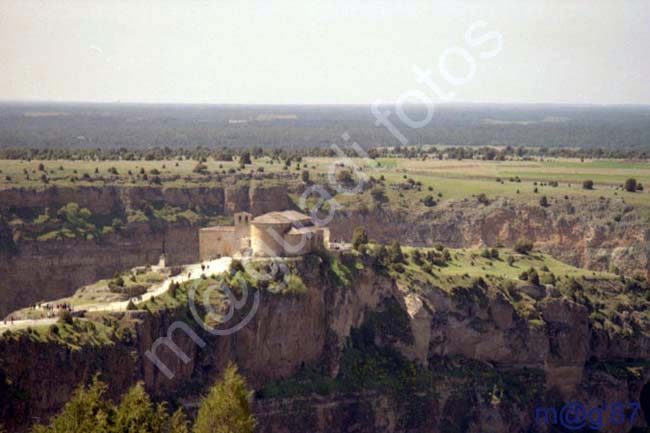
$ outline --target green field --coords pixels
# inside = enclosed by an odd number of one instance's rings
[[[650,208],[650,188],[633,193],[626,192],[622,187],[627,178],[633,178],[642,184],[650,187],[650,163],[643,161],[564,159],[496,161],[388,158],[378,159],[378,166],[370,167],[361,157],[347,160],[364,170],[366,174],[378,179],[383,175],[386,195],[395,206],[410,207],[430,194],[438,201],[468,198],[482,193],[490,198],[507,197],[536,203],[542,195],[558,199],[580,195],[595,198],[621,198],[631,205]],[[149,185],[159,179],[162,186],[185,186],[209,184],[219,184],[224,176],[251,173],[292,173],[297,180],[301,171],[308,170],[314,183],[328,183],[327,173],[342,169],[335,166],[342,160],[335,158],[305,158],[301,163],[294,161],[287,167],[284,162],[262,157],[241,169],[238,161],[223,162],[210,159],[204,163],[207,171],[202,174],[193,172],[198,162],[191,160],[144,161],[36,161],[0,160],[0,188],[45,186],[42,175],[48,176],[48,185],[86,185],[103,186],[109,184],[132,185]],[[400,192],[399,185],[405,183],[409,178],[420,187]],[[362,203],[364,198],[336,197],[342,203]],[[591,179],[594,183],[594,190],[583,190],[582,182]],[[39,164],[44,164],[45,170],[39,170]],[[549,186],[550,182],[557,182],[557,186]]]

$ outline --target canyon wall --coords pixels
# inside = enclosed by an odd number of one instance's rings
[[[404,245],[431,246],[438,242],[452,248],[511,246],[523,238],[535,241],[536,247],[571,265],[597,270],[608,271],[614,266],[631,275],[637,273],[650,275],[650,221],[621,200],[594,200],[573,198],[572,201],[554,200],[549,207],[523,204],[507,199],[498,199],[485,206],[476,200],[448,201],[425,212],[414,212],[389,208],[372,210],[338,212],[330,225],[332,240],[349,240],[355,226],[365,226],[372,239],[387,243],[397,239]]]
[[[34,303],[71,295],[79,287],[113,275],[117,271],[122,271],[136,266],[156,264],[164,249],[167,256],[167,263],[172,265],[197,262],[199,258],[198,226],[179,223],[166,223],[153,226],[145,223],[132,223],[121,233],[107,235],[98,240],[67,239],[42,241],[32,240],[17,240],[15,251],[0,252],[0,297],[0,318],[17,309]],[[138,209],[157,204],[185,208],[192,206],[208,207],[217,214],[230,215],[235,212],[248,211],[256,215],[273,210],[285,210],[289,205],[285,186],[262,187],[255,184],[237,186],[223,187],[172,188],[150,187],[52,187],[40,189],[20,189],[0,190],[0,205],[3,210],[40,212],[45,208],[58,208],[70,202],[74,202],[98,215],[122,214],[126,209]]]
[[[329,279],[322,263],[304,261],[298,270],[309,290],[302,296],[279,295],[260,291],[259,308],[251,321],[239,331],[225,336],[213,336],[203,331],[185,308],[155,313],[140,311],[122,313],[118,327],[130,329],[112,344],[84,345],[77,349],[24,337],[4,337],[0,345],[0,416],[12,431],[21,431],[29,419],[44,419],[59,410],[77,384],[89,380],[96,370],[110,383],[111,397],[116,398],[137,381],[143,381],[148,392],[163,399],[190,398],[202,394],[230,361],[236,362],[252,386],[259,390],[273,380],[291,377],[306,365],[314,366],[333,378],[342,366],[342,355],[353,331],[369,323],[378,324],[372,344],[393,349],[434,374],[434,394],[401,394],[382,389],[366,391],[255,399],[255,410],[261,432],[428,432],[469,431],[500,432],[537,431],[534,408],[554,402],[579,401],[592,408],[603,402],[640,402],[646,411],[650,404],[642,394],[650,378],[650,366],[636,363],[650,357],[650,331],[644,323],[641,334],[625,338],[594,328],[585,307],[552,291],[540,294],[533,307],[541,313],[541,323],[528,322],[501,293],[487,290],[481,300],[469,294],[458,297],[434,286],[423,292],[372,270],[370,261],[353,267],[359,271],[350,285],[342,285]],[[613,433],[626,432],[633,426],[646,426],[644,415],[640,413],[633,424],[608,425],[606,431]],[[169,336],[187,357],[185,361],[165,343],[153,350],[157,338]],[[151,349],[172,374],[169,378],[144,355]],[[604,369],[595,367],[599,363],[634,366],[634,371]],[[377,322],[377,311],[390,311],[385,323]],[[197,336],[177,325],[182,321]],[[397,310],[389,310],[387,305],[397,305]]]
[[[537,247],[570,264],[597,270],[609,270],[615,266],[627,274],[648,273],[650,269],[650,223],[620,200],[591,200],[575,198],[570,201],[553,201],[548,208],[518,203],[507,199],[498,199],[485,206],[476,200],[450,201],[424,212],[394,209],[389,206],[370,211],[338,210],[330,226],[332,240],[350,239],[353,228],[358,225],[366,226],[372,239],[388,242],[398,238],[403,244],[431,246],[438,241],[449,247],[512,246],[520,237],[535,240]],[[8,276],[0,281],[0,294],[4,296],[0,309],[0,317],[31,303],[69,294],[81,285],[112,276],[114,272],[135,266],[157,263],[164,241],[169,263],[176,264],[191,262],[198,260],[198,228],[169,223],[154,230],[146,225],[135,224],[123,235],[111,235],[101,242],[76,240],[56,241],[17,241],[17,251],[11,254],[0,252],[0,272]],[[241,182],[236,186],[183,188],[141,187],[58,187],[0,190],[0,206],[4,209],[37,210],[62,206],[72,201],[98,214],[121,213],[127,208],[138,209],[149,205],[162,204],[182,208],[197,205],[210,208],[219,214],[230,215],[239,211],[248,211],[256,215],[270,211],[288,209],[287,186],[263,186]]]

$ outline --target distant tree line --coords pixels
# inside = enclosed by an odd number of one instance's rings
[[[272,148],[252,147],[212,147],[199,146],[190,148],[165,146],[145,149],[121,148],[0,148],[0,159],[15,160],[68,160],[91,161],[158,161],[191,160],[203,162],[210,158],[219,161],[239,161],[243,164],[249,164],[255,159],[265,157],[280,161],[300,161],[305,157],[340,157],[339,152],[331,147]],[[618,148],[535,148],[507,146],[503,147],[483,146],[396,146],[392,147],[371,147],[366,149],[368,158],[392,157],[416,159],[447,159],[460,160],[471,159],[503,161],[512,159],[545,158],[618,159],[636,159],[643,160],[650,159],[650,150]],[[348,147],[339,147],[348,157],[360,157],[355,151]]]

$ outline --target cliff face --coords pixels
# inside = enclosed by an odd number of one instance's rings
[[[3,256],[0,262],[0,272],[3,276],[0,286],[0,291],[3,301],[0,305],[0,317],[4,317],[12,311],[37,302],[55,299],[71,295],[80,286],[105,278],[111,277],[117,271],[121,271],[137,266],[157,263],[164,247],[167,255],[167,263],[171,265],[198,262],[198,229],[194,227],[169,227],[159,231],[151,230],[147,225],[135,226],[121,235],[110,235],[99,242],[73,239],[45,241],[23,241],[18,244],[18,251],[14,254]]]
[[[0,376],[7,376],[4,385],[0,379],[1,416],[12,430],[20,430],[32,417],[46,417],[58,411],[78,382],[87,381],[97,370],[109,381],[114,399],[139,379],[158,398],[199,395],[215,380],[228,362],[235,361],[256,390],[264,387],[272,380],[289,378],[307,365],[317,366],[328,377],[336,377],[344,364],[344,355],[353,331],[371,323],[378,325],[371,344],[395,350],[432,375],[433,394],[381,389],[256,399],[255,406],[260,432],[364,432],[533,431],[544,430],[535,421],[535,407],[555,405],[559,401],[581,401],[590,409],[605,401],[650,403],[641,393],[650,379],[650,368],[641,361],[650,357],[650,331],[644,322],[641,333],[629,338],[595,327],[584,306],[552,291],[538,294],[534,307],[542,319],[537,323],[526,320],[503,294],[490,290],[458,296],[433,286],[423,290],[373,271],[367,262],[348,286],[334,282],[323,273],[323,264],[303,262],[299,271],[309,291],[299,297],[260,292],[260,305],[252,321],[231,336],[215,337],[201,331],[184,308],[152,314],[144,311],[125,313],[121,323],[133,330],[109,344],[95,346],[83,345],[78,349],[23,338],[0,339]],[[144,354],[158,338],[169,335],[172,328],[174,341],[187,356],[187,363],[163,344],[156,353],[174,375],[169,379]],[[202,347],[175,323],[185,322],[206,344]],[[633,424],[607,425],[606,432],[627,432]],[[373,365],[369,373],[381,375],[381,363]],[[646,421],[640,412],[633,425],[644,426]],[[377,322],[376,312],[388,312],[384,322]],[[599,365],[620,366],[615,369],[598,367]]]
[[[505,199],[499,199],[486,206],[475,200],[449,202],[423,213],[389,210],[339,212],[331,223],[331,239],[350,239],[352,231],[357,225],[366,227],[371,238],[385,242],[397,239],[404,245],[432,246],[438,241],[448,247],[462,248],[499,245],[512,246],[518,239],[525,238],[535,241],[538,248],[569,264],[590,269],[608,271],[612,265],[629,274],[638,272],[644,274],[650,272],[650,222],[632,208],[619,201],[596,201],[576,198],[571,202],[566,201],[553,203],[547,208],[522,204]]]
[[[36,302],[71,295],[79,286],[112,276],[116,272],[137,266],[157,263],[164,249],[169,264],[197,263],[199,256],[198,226],[175,223],[151,225],[140,223],[130,224],[123,233],[104,236],[100,241],[75,239],[42,241],[18,240],[15,251],[0,253],[0,290],[3,301],[0,305],[0,319],[15,310]],[[226,215],[241,211],[248,211],[256,215],[273,210],[285,210],[288,206],[286,187],[267,187],[252,186],[213,188],[204,187],[190,188],[120,187],[111,186],[99,188],[89,187],[69,188],[53,187],[37,190],[20,189],[0,190],[0,210],[38,212],[45,208],[56,209],[70,202],[74,202],[100,216],[121,213],[126,209],[140,209],[152,205],[166,205],[182,208],[193,206],[209,207],[216,213]]]

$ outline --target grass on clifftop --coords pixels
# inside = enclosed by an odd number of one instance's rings
[[[112,345],[119,341],[127,344],[134,341],[135,335],[134,322],[125,317],[120,317],[107,314],[81,319],[76,318],[69,321],[58,320],[56,324],[46,325],[39,325],[18,330],[5,330],[0,337],[0,341],[6,342],[17,339],[24,338],[39,343],[64,345],[73,350],[79,350],[87,346],[97,346]]]

